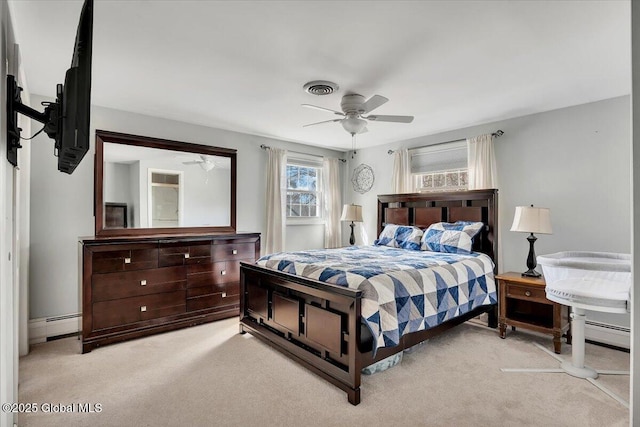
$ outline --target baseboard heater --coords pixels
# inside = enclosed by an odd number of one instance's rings
[[[57,316],[47,318],[33,319],[29,321],[29,340],[30,344],[42,343],[52,339],[77,333],[81,330],[81,321],[82,317],[81,313],[76,313],[72,314]],[[586,339],[592,341],[615,346],[623,348],[630,349],[630,328],[621,326],[587,320],[585,330]]]
[[[29,320],[29,343],[32,344],[42,343],[56,338],[76,334],[81,330],[81,325],[82,313],[71,314]]]
[[[586,340],[592,341],[623,348],[630,349],[630,328],[621,326],[587,320],[585,323],[585,336]]]

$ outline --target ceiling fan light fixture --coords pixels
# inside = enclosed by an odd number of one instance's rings
[[[357,134],[363,131],[367,124],[367,121],[356,117],[348,117],[348,118],[341,120],[341,124],[346,131],[352,135]]]

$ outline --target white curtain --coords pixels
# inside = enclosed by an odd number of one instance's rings
[[[410,156],[407,148],[403,149],[399,149],[394,152],[393,184],[393,193],[396,194],[413,192],[411,177],[411,171]]]
[[[286,180],[286,150],[271,148],[268,151],[267,174],[266,180],[267,184],[266,195],[267,226],[265,236],[265,250],[267,254],[283,251],[285,242],[285,224],[286,226],[285,206],[286,190],[284,189]]]
[[[468,187],[470,190],[479,189],[486,189],[497,188],[497,175],[495,155],[494,151],[492,134],[486,134],[467,139],[468,161]]]
[[[325,233],[324,244],[325,248],[336,248],[342,246],[341,237],[341,225],[340,221],[342,204],[340,175],[339,170],[339,159],[335,158],[323,158],[323,170],[322,174],[323,186],[323,215],[325,219]]]

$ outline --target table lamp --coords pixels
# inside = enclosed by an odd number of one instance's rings
[[[349,243],[353,246],[355,243],[354,228],[355,225],[354,222],[362,222],[362,206],[358,205],[350,204],[344,204],[342,214],[341,221],[351,221],[350,228],[351,226],[351,231]]]
[[[531,206],[520,206],[516,207],[514,219],[511,229],[511,231],[530,233],[527,239],[530,245],[527,260],[527,264],[528,270],[522,274],[522,276],[531,277],[539,277],[542,275],[535,270],[537,263],[534,248],[534,244],[537,239],[533,233],[544,234],[552,234],[550,215],[550,210],[547,208],[539,208]]]

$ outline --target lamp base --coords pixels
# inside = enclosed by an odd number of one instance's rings
[[[531,277],[538,278],[542,276],[542,274],[533,269],[531,269],[524,272],[521,275],[524,277]]]
[[[541,274],[536,271],[535,269],[537,265],[535,252],[534,249],[534,244],[537,239],[532,232],[527,238],[530,245],[529,248],[529,252],[527,260],[527,264],[528,270],[521,275],[524,277],[532,277],[536,278],[541,277]]]
[[[354,229],[355,225],[353,221],[352,221],[350,225],[351,230],[350,239],[349,241],[350,245],[354,245],[355,244],[355,240]]]

